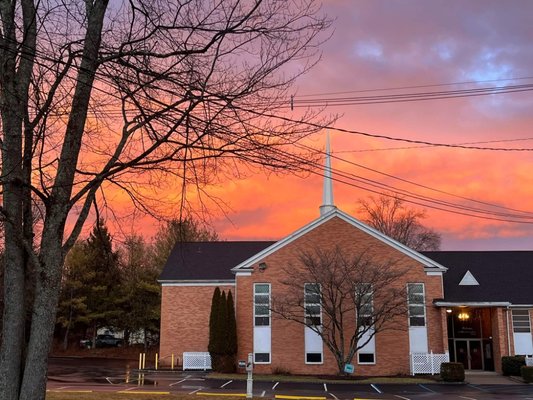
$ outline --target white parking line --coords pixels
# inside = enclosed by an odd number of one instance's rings
[[[201,390],[202,390],[202,388],[198,388],[200,389],[197,389],[187,394],[191,395]]]
[[[229,381],[220,386],[220,388],[223,388],[227,385],[233,382],[233,380],[229,380]]]
[[[374,384],[371,384],[371,387],[375,390],[380,394],[384,393]]]
[[[463,396],[458,396],[461,398],[467,400],[477,400],[477,399],[469,397]]]
[[[472,388],[476,389],[480,391],[487,392],[487,390],[481,388],[475,385],[469,384],[467,386],[471,387]]]
[[[327,393],[330,395],[335,399],[338,400],[338,396],[337,398],[333,393]]]
[[[169,387],[171,387],[175,385],[179,384],[187,380],[187,378],[185,378],[179,381],[175,382],[174,382],[170,384],[169,383]]]
[[[72,387],[70,386],[65,386],[57,388],[54,390],[62,390]]]
[[[327,387],[326,383],[323,384],[324,388],[324,391],[327,392],[328,390],[327,391]]]
[[[109,384],[114,385],[114,384],[109,377],[104,378],[107,380]]]
[[[410,399],[409,398],[398,395],[396,395],[394,396],[404,400],[412,400]]]
[[[266,393],[266,391],[264,391],[261,393],[261,397],[264,397]]]
[[[421,384],[420,384],[417,386],[421,387],[426,390],[433,393],[438,393],[433,390]]]
[[[279,382],[277,382],[273,385],[272,390],[276,390],[274,389],[278,386]]]

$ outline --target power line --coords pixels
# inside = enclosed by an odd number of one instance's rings
[[[516,81],[523,80],[533,80],[533,76],[528,77],[506,78],[488,80],[470,81],[444,83],[417,85],[394,87],[381,88],[367,89],[351,90],[347,91],[325,92],[321,92],[309,94],[294,95],[294,97],[311,97],[324,96],[344,94],[357,93],[388,91],[411,89],[427,88],[436,87],[449,86],[453,86],[471,84],[476,84],[498,82]]]

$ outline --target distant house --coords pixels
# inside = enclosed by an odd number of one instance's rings
[[[320,217],[277,242],[208,242],[176,244],[160,277],[162,291],[160,351],[162,360],[169,359],[170,354],[180,355],[185,352],[207,352],[211,298],[215,287],[232,291],[235,298],[239,353],[238,359],[243,360],[253,352],[256,372],[269,373],[280,367],[296,374],[334,374],[337,370],[335,361],[327,348],[300,324],[273,317],[258,306],[282,290],[283,268],[296,261],[303,250],[337,246],[348,254],[371,248],[373,252],[406,268],[408,272],[395,284],[405,288],[406,302],[410,301],[407,292],[416,293],[416,304],[408,304],[410,312],[405,317],[403,330],[378,333],[354,358],[357,375],[392,375],[413,373],[415,359],[413,354],[449,354],[449,358],[463,363],[466,369],[501,371],[501,356],[518,354],[533,354],[531,320],[533,316],[533,252],[429,252],[421,254],[391,239],[334,207],[330,177],[326,168],[324,196]]]

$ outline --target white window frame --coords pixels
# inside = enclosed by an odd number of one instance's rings
[[[358,327],[363,326],[358,323],[365,318],[369,318],[372,323],[369,325],[365,324],[364,326],[370,326],[374,325],[374,293],[373,288],[371,283],[361,283],[357,285],[367,285],[371,288],[363,294],[363,297],[370,297],[370,301],[365,301],[366,303],[360,307],[359,313],[357,314],[361,314],[356,316]],[[365,313],[362,312],[364,308],[368,308]],[[358,296],[358,293],[355,294]]]
[[[321,327],[323,322],[322,308],[321,299],[321,285],[318,283],[304,283],[304,330],[308,330],[312,331],[312,328],[311,328],[305,324],[308,318],[316,317],[316,314],[308,314],[308,306],[319,306],[319,312],[318,316],[320,319],[320,325],[312,325],[315,327]],[[319,365],[324,363],[324,356],[323,347],[321,347],[321,351],[311,351],[313,352],[304,351],[304,361],[306,365]],[[319,303],[307,303],[307,295],[306,287],[311,286],[318,286],[319,292],[318,291],[319,299]],[[307,358],[308,354],[320,354],[321,361],[308,361]],[[313,331],[317,335],[319,334]]]
[[[270,327],[271,325],[271,283],[254,283],[253,292],[253,327]],[[268,296],[268,325],[256,325],[256,296]],[[268,286],[268,293],[256,293],[256,286]],[[265,315],[259,315],[259,317],[265,317]],[[263,305],[266,303],[258,303]]]
[[[308,313],[308,306],[318,306],[319,308],[319,312],[318,316],[320,319],[320,324],[313,324],[313,326],[322,326],[322,315],[321,292],[321,288],[320,284],[316,283],[304,283],[304,322],[306,322],[308,318],[312,318],[317,316],[318,315]],[[307,303],[307,296],[306,287],[308,287],[309,286],[318,286],[319,291],[318,294],[319,298],[319,302],[317,303]]]
[[[425,287],[424,283],[420,282],[413,282],[411,283],[407,283],[406,289],[407,291],[408,320],[408,327],[427,327],[427,315],[425,301]],[[411,302],[411,295],[409,288],[415,285],[421,285],[422,289],[422,293],[413,293],[417,296],[422,296],[421,302]],[[421,306],[423,311],[423,315],[411,315],[411,306]],[[423,317],[424,321],[424,325],[411,325],[411,318],[420,318]]]
[[[357,355],[357,364],[360,365],[375,365],[377,356],[376,357],[376,352],[370,353],[372,352],[359,352],[358,350]],[[359,356],[365,354],[372,354],[374,357],[374,361],[372,362],[361,362]]]
[[[511,310],[511,315],[513,331],[515,333],[531,333],[532,329],[531,328],[531,318],[529,309],[515,309]],[[519,326],[521,327],[514,325],[518,322],[525,322],[525,319],[520,320],[520,317],[527,317],[528,326]],[[528,329],[526,330],[522,330],[523,329]],[[519,317],[515,319],[515,317]]]
[[[360,306],[358,314],[356,317],[358,328],[366,331],[363,336],[371,335],[375,332],[373,326],[375,321],[374,318],[374,292],[372,283],[368,283],[359,283],[358,286],[365,286],[364,293],[361,295],[356,287],[356,297],[361,297],[363,302]],[[358,351],[356,356],[358,365],[375,365],[377,356],[375,346],[375,334],[366,345]],[[360,355],[364,354],[369,354],[373,355],[374,362],[364,362],[360,361]],[[370,324],[361,324],[360,321],[370,321]]]

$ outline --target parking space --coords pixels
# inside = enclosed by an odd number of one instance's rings
[[[95,360],[79,360],[61,359],[50,369],[51,373],[47,390],[68,393],[106,392],[161,393],[181,393],[193,395],[197,393],[213,393],[221,397],[229,395],[245,396],[246,390],[246,379],[213,379],[203,372],[163,371],[141,373],[114,360],[101,365]],[[516,384],[462,384],[458,385],[433,383],[417,384],[368,384],[350,383],[286,382],[253,380],[254,397],[293,400],[301,399],[314,400],[359,400],[363,399],[374,400],[499,400],[507,399],[533,400],[533,385]]]

